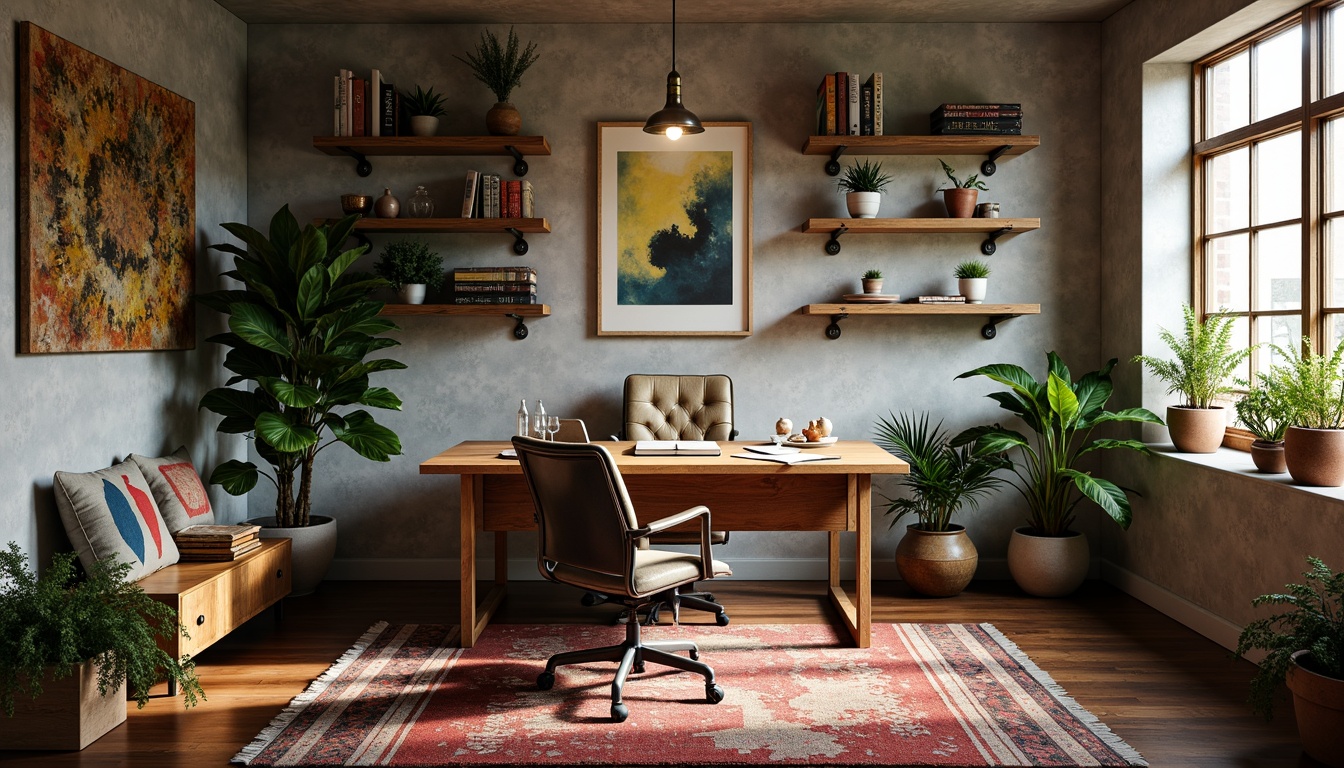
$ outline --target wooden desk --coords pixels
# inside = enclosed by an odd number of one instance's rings
[[[908,465],[868,441],[839,441],[833,446],[814,450],[840,455],[840,459],[791,465],[731,457],[749,443],[720,443],[724,451],[717,457],[672,456],[635,457],[632,443],[601,442],[614,456],[640,520],[657,519],[699,504],[709,506],[715,530],[744,531],[828,531],[828,592],[859,648],[870,646],[871,598],[871,475],[908,473]],[[502,441],[467,441],[421,463],[419,473],[461,475],[461,646],[472,647],[504,596],[507,579],[506,532],[535,529],[533,504],[517,460],[496,458],[510,444]],[[495,585],[478,605],[476,591],[476,531],[495,531]],[[857,531],[854,599],[840,585],[840,531]]]

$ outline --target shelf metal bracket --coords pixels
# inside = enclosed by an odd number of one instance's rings
[[[839,321],[848,317],[848,313],[831,314],[831,322],[825,330],[826,338],[833,340],[838,339],[841,335],[841,329],[839,325]]]
[[[337,148],[343,153],[355,159],[356,161],[356,172],[361,177],[368,177],[372,172],[372,166],[370,162],[364,154],[344,145]]]
[[[514,253],[521,256],[527,254],[529,249],[528,243],[526,242],[524,234],[516,228],[512,227],[506,227],[505,231],[513,236],[515,239],[512,249]]]
[[[506,316],[515,320],[516,324],[512,332],[514,337],[519,340],[527,339],[529,331],[525,323],[523,316],[515,313],[511,313]]]
[[[981,329],[981,334],[984,339],[989,340],[996,338],[997,334],[997,325],[1007,320],[1020,316],[1016,314],[1010,314],[1006,315],[997,315],[989,317],[986,324]]]
[[[831,154],[830,160],[825,164],[825,171],[828,175],[833,177],[839,175],[841,168],[839,161],[847,149],[847,145],[838,145]]]
[[[990,176],[994,175],[997,169],[996,162],[1001,156],[1012,149],[1014,145],[1004,145],[990,152],[987,160],[983,161],[981,165],[981,173],[985,176]]]
[[[842,225],[832,232],[830,237],[825,245],[825,252],[829,255],[835,255],[839,254],[841,250],[841,246],[838,240],[839,237],[848,231],[848,226]]]
[[[981,253],[988,256],[996,253],[996,245],[995,241],[1000,237],[1013,231],[1013,226],[1006,226],[987,234],[987,239],[983,241],[980,247]]]
[[[521,152],[514,145],[506,145],[505,149],[512,155],[515,160],[513,171],[516,176],[521,177],[525,176],[529,169],[528,163],[524,160]]]

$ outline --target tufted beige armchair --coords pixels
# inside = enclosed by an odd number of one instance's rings
[[[631,374],[624,381],[623,440],[733,440],[738,433],[733,426],[733,391],[731,379],[725,375],[675,375]]]

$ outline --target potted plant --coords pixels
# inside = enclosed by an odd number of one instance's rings
[[[496,97],[497,102],[486,115],[487,129],[491,135],[517,135],[521,128],[521,116],[509,99],[512,90],[520,84],[521,75],[537,60],[536,43],[530,42],[521,51],[518,38],[510,26],[506,44],[501,46],[499,39],[489,30],[484,31],[474,53],[468,51],[466,59],[454,56],[469,66],[475,77],[487,86]]]
[[[987,292],[987,279],[990,273],[989,265],[984,262],[976,260],[967,260],[957,265],[954,272],[955,276],[958,280],[958,293],[966,298],[967,303],[974,304],[979,304],[983,302]]]
[[[1134,356],[1133,361],[1144,365],[1155,375],[1168,384],[1168,394],[1180,394],[1181,404],[1167,407],[1167,423],[1172,441],[1179,451],[1189,453],[1214,453],[1221,444],[1227,423],[1225,408],[1213,404],[1216,397],[1233,391],[1229,383],[1236,370],[1253,352],[1254,346],[1236,350],[1232,348],[1233,317],[1213,313],[1201,323],[1191,305],[1183,305],[1184,329],[1182,338],[1178,338],[1165,328],[1160,328],[1160,337],[1176,356],[1173,361],[1142,355]]]
[[[1258,470],[1263,473],[1281,474],[1287,471],[1283,443],[1289,417],[1288,409],[1268,382],[1268,377],[1260,373],[1257,386],[1250,387],[1244,396],[1236,403],[1235,408],[1240,423],[1256,437],[1250,448],[1251,457]]]
[[[185,632],[171,608],[151,598],[126,576],[132,565],[112,559],[97,561],[81,580],[76,578],[74,552],[57,553],[41,577],[28,569],[26,556],[13,541],[0,553],[0,711],[0,743],[11,749],[81,749],[126,719],[125,684],[141,708],[147,703],[149,691],[164,675],[178,683],[187,708],[204,696],[190,658],[174,659],[159,648],[155,639]]]
[[[1252,606],[1271,605],[1288,606],[1284,612],[1251,622],[1240,634],[1235,654],[1240,657],[1252,649],[1267,651],[1251,684],[1250,700],[1254,711],[1270,719],[1279,684],[1285,682],[1292,693],[1298,728],[1304,751],[1315,760],[1336,768],[1344,768],[1344,573],[1335,573],[1318,558],[1308,557],[1309,570],[1304,573],[1307,584],[1286,584],[1286,594],[1267,594],[1254,598]]]
[[[1297,349],[1273,347],[1285,362],[1271,368],[1267,378],[1268,385],[1285,404],[1289,423],[1284,436],[1284,452],[1287,470],[1296,482],[1307,485],[1336,487],[1344,484],[1344,377],[1341,373],[1341,363],[1344,359],[1344,341],[1341,341],[1331,355],[1315,354],[1309,351],[1299,355]],[[1303,347],[1309,350],[1309,339],[1303,338]]]
[[[883,285],[883,275],[881,271],[877,269],[868,269],[862,276],[862,287],[864,293],[873,294],[881,294]]]
[[[224,418],[216,428],[223,433],[249,435],[256,455],[273,469],[265,474],[251,461],[228,460],[215,468],[209,479],[232,495],[246,494],[265,476],[276,488],[275,518],[255,518],[263,537],[292,538],[293,562],[292,595],[315,591],[334,555],[336,539],[335,518],[311,515],[311,494],[316,454],[338,441],[369,460],[386,461],[402,452],[399,437],[362,409],[344,410],[355,405],[400,410],[402,401],[386,388],[371,386],[369,376],[375,373],[407,367],[388,358],[365,359],[372,353],[400,343],[381,335],[397,326],[378,315],[384,303],[368,298],[371,291],[387,284],[371,274],[348,271],[368,246],[342,249],[358,217],[351,215],[331,225],[299,227],[287,205],[272,217],[268,235],[239,222],[221,225],[248,247],[217,243],[210,248],[234,255],[234,269],[223,275],[243,283],[243,290],[221,290],[198,297],[202,303],[228,316],[229,331],[207,339],[230,348],[223,366],[234,375],[221,387],[205,393],[200,405]],[[249,389],[233,389],[234,383],[254,382]]]
[[[917,515],[918,523],[909,525],[895,552],[896,566],[903,580],[919,593],[934,597],[956,596],[970,583],[978,563],[978,552],[963,526],[951,523],[951,517],[965,505],[978,509],[978,500],[1004,481],[993,474],[996,470],[1009,467],[1010,463],[999,454],[975,455],[969,446],[951,447],[941,423],[931,427],[927,412],[916,417],[904,414],[878,419],[876,443],[909,464],[909,473],[899,476],[898,483],[910,492],[909,497],[889,498],[886,513],[892,515],[891,528],[909,514]]]
[[[1094,502],[1124,530],[1130,525],[1131,509],[1127,491],[1111,482],[1074,467],[1080,458],[1096,450],[1122,449],[1148,454],[1149,448],[1138,440],[1090,437],[1095,426],[1116,422],[1163,423],[1155,414],[1138,407],[1112,412],[1104,409],[1113,391],[1110,373],[1118,361],[1112,358],[1102,369],[1085,374],[1076,383],[1060,358],[1051,351],[1046,381],[1038,382],[1020,366],[994,363],[962,374],[956,378],[983,376],[1008,387],[1010,391],[989,394],[1002,408],[1022,419],[1035,438],[997,424],[970,428],[951,440],[954,447],[974,443],[976,456],[1015,452],[1019,459],[1011,466],[1016,479],[1009,480],[1025,498],[1029,511],[1028,524],[1013,531],[1008,550],[1008,567],[1016,583],[1030,594],[1047,597],[1068,595],[1082,583],[1089,566],[1089,550],[1084,534],[1071,530],[1079,503]]]
[[[404,239],[390,242],[383,249],[374,267],[374,272],[397,288],[402,304],[423,304],[427,288],[438,288],[444,280],[444,272],[439,254],[431,251],[425,243],[416,240]]]
[[[880,208],[881,194],[891,179],[890,175],[882,173],[882,166],[880,162],[871,162],[865,159],[857,162],[845,168],[843,176],[837,182],[840,190],[846,192],[847,209],[852,218],[875,218]]]
[[[940,164],[945,174],[952,183],[952,188],[942,190],[944,197],[944,203],[949,217],[956,218],[969,218],[973,217],[979,190],[989,190],[983,181],[978,180],[978,174],[972,174],[963,182],[956,177],[955,170],[944,161],[939,159]]]
[[[443,106],[444,96],[435,93],[432,87],[425,91],[417,84],[413,93],[408,93],[403,101],[410,118],[412,135],[420,137],[428,137],[436,135],[441,117],[446,112]]]

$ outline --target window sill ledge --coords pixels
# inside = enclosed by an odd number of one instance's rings
[[[1295,484],[1288,473],[1278,474],[1265,474],[1257,471],[1247,452],[1221,447],[1213,454],[1195,454],[1178,452],[1171,443],[1158,443],[1148,445],[1156,456],[1206,467],[1219,471],[1244,477],[1254,482],[1262,482],[1281,486],[1288,490],[1307,494],[1315,497],[1344,502],[1344,487],[1315,487]]]

